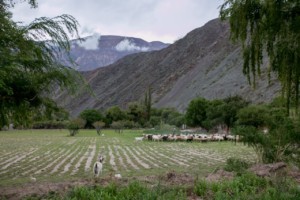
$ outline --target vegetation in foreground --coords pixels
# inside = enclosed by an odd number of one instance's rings
[[[100,199],[107,200],[115,199],[122,200],[136,199],[137,200],[169,199],[184,200],[182,199],[198,198],[206,200],[214,199],[221,200],[227,200],[238,199],[243,200],[250,199],[269,200],[278,199],[291,200],[300,198],[300,191],[295,182],[283,176],[275,176],[268,178],[262,178],[248,172],[235,177],[231,180],[225,180],[218,182],[210,182],[203,179],[197,180],[189,186],[181,185],[176,186],[172,185],[165,185],[160,183],[150,186],[144,183],[135,181],[129,183],[125,185],[117,182],[112,182],[106,186],[102,186],[78,187],[73,189],[67,194],[50,193],[42,197],[29,197],[26,199],[37,199],[41,198],[46,199],[83,199],[96,200]]]

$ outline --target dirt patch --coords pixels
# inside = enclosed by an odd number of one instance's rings
[[[282,162],[277,162],[279,163],[265,164],[257,164],[251,167],[249,170],[258,176],[262,177],[271,176],[272,173],[275,173],[287,167],[287,165],[286,164]]]
[[[298,167],[292,166],[288,166],[286,163],[282,162],[277,162],[279,163],[265,164],[257,164],[251,167],[249,170],[258,176],[263,177],[269,177],[278,174],[290,177],[291,178],[297,182],[299,185],[300,183],[300,171]]]
[[[8,199],[14,199],[12,200],[18,199],[22,199],[26,197],[27,196],[43,196],[50,193],[51,192],[62,194],[70,190],[72,187],[79,186],[88,185],[87,181],[82,180],[84,181],[73,182],[53,183],[32,183],[21,186],[9,187],[1,187],[0,190],[0,200],[1,198]]]
[[[137,180],[144,183],[155,186],[159,181],[159,184],[168,186],[169,185],[177,186],[180,185],[192,186],[195,183],[196,177],[191,175],[192,174],[184,173],[176,173],[175,171],[171,171],[159,176],[152,175],[140,177],[134,178]]]
[[[234,173],[232,172],[228,172],[224,170],[221,169],[219,170],[215,173],[211,174],[206,177],[206,180],[210,182],[217,182],[223,180],[232,180],[234,177]]]
[[[299,185],[300,183],[300,173],[298,169],[292,169],[292,170],[288,172],[288,176],[289,176],[295,180]]]
[[[109,177],[103,177],[105,178],[97,179],[84,179],[73,181],[62,182],[56,183],[31,183],[19,186],[1,187],[0,190],[0,199],[7,199],[16,200],[23,199],[27,197],[34,196],[41,198],[51,193],[60,194],[58,195],[64,196],[68,192],[74,188],[76,187],[87,186],[93,186],[97,185],[106,186],[114,180],[113,178]],[[123,183],[126,180],[124,179]]]

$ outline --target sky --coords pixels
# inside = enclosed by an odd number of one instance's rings
[[[27,3],[17,3],[12,10],[14,20],[27,24],[36,18],[41,17],[54,17],[63,14],[69,14],[75,17],[78,21],[80,25],[79,30],[81,37],[97,34],[98,35],[115,35],[141,38],[147,41],[159,41],[171,43],[183,37],[189,32],[196,28],[203,26],[206,22],[219,16],[219,7],[225,0],[83,0],[38,0],[38,8],[32,10]]]

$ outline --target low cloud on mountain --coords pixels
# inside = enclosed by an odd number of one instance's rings
[[[85,38],[84,41],[78,42],[78,45],[88,50],[96,50],[98,47],[98,42],[100,41],[101,35],[97,33],[92,34],[94,35]]]
[[[121,52],[124,51],[149,51],[149,48],[147,47],[140,47],[136,45],[136,44],[132,42],[128,39],[127,38],[123,40],[117,44],[115,48],[116,50]]]

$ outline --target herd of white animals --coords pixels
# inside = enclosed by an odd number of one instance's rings
[[[135,137],[135,141],[141,141],[145,140],[150,141],[183,141],[190,142],[194,141],[199,142],[218,141],[227,141],[225,140],[232,141],[239,141],[239,137],[237,134],[236,136],[229,134],[224,133],[220,134],[218,133],[214,134],[194,133],[191,131],[187,131],[185,130],[178,134],[143,134],[143,137]]]

